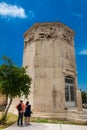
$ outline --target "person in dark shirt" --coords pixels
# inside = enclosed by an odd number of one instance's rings
[[[31,104],[30,106],[29,101],[27,101],[25,105],[25,110],[24,114],[25,118],[25,125],[29,125],[30,124],[30,120],[31,114],[32,113],[31,110]]]

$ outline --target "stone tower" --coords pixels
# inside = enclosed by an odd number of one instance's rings
[[[59,22],[50,22],[46,23],[37,23],[33,25],[30,29],[25,32],[24,37],[24,49],[23,62],[23,66],[28,66],[28,70],[27,72],[32,78],[31,93],[29,99],[32,105],[34,113],[35,112],[52,112],[50,113],[57,112],[64,112],[66,108],[67,109],[71,107],[77,107],[78,96],[77,91],[78,90],[77,85],[77,80],[76,65],[74,47],[74,32],[70,28],[63,24]]]

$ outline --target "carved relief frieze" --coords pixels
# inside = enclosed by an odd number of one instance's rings
[[[44,40],[45,39],[46,40],[58,38],[63,40],[70,44],[71,45],[73,45],[73,40],[74,32],[64,25],[60,23],[55,23],[57,22],[53,23],[44,23],[33,25],[35,26],[31,29],[30,30],[29,32],[25,33],[25,37],[27,34],[28,38],[26,39],[25,40],[25,47],[27,43],[30,44],[30,42],[38,40]]]

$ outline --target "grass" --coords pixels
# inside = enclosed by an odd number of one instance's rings
[[[80,122],[70,121],[66,120],[52,119],[38,118],[31,118],[31,122],[45,123],[49,123],[60,124],[65,124],[78,125],[87,125],[87,121],[86,123]]]
[[[8,113],[6,121],[4,123],[2,122],[0,122],[0,126],[0,130],[4,130],[2,129],[6,128],[11,125],[15,122],[17,121],[17,115],[11,114],[13,113]],[[3,114],[2,112],[0,115],[0,121],[1,121],[1,118]]]
[[[87,125],[87,122],[86,124],[74,122],[75,121],[68,121],[64,120],[52,119],[41,118],[37,118],[31,117],[31,122],[44,123],[48,123],[61,124],[65,124],[78,125]],[[11,114],[13,113],[8,113],[7,119],[6,119],[5,123],[0,123],[0,130],[3,130],[17,121],[17,115]],[[2,113],[1,115],[0,113],[0,121],[1,119]]]

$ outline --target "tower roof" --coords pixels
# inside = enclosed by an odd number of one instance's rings
[[[38,28],[43,28],[41,29],[45,28],[52,29],[52,27],[60,28],[61,27],[65,29],[66,30],[70,31],[72,34],[73,35],[76,33],[70,28],[66,25],[60,22],[44,22],[40,23],[36,23],[24,33],[24,37],[29,33],[31,33],[34,29],[35,31],[36,32]]]
[[[74,31],[64,24],[63,24],[59,22],[47,22],[43,23],[37,23],[35,24],[29,29],[24,33],[25,42],[24,42],[26,47],[27,43],[30,43],[37,40],[46,40],[46,39],[48,40],[57,38],[63,40],[68,43],[70,44],[70,42],[72,46],[73,44]]]

